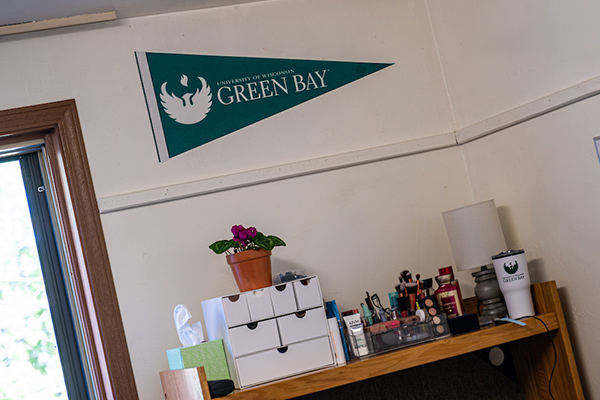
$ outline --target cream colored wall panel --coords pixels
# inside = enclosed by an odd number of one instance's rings
[[[274,274],[301,269],[318,276],[324,299],[337,301],[340,310],[356,308],[364,298],[365,290],[378,293],[382,299],[392,290],[400,271],[406,268],[430,277],[441,267],[452,264],[452,258],[441,215],[443,210],[471,201],[461,151],[455,147],[427,153],[234,190],[103,215],[102,219],[123,319],[141,398],[159,400],[160,385],[155,372],[169,368],[164,350],[179,346],[176,330],[172,322],[172,310],[178,303],[186,304],[195,319],[202,319],[201,301],[236,292],[237,286],[223,256],[215,255],[207,246],[214,241],[228,236],[230,227],[235,224],[255,226],[264,233],[277,235],[287,242],[287,246],[274,249],[272,260]]]
[[[451,1],[428,0],[434,33],[458,129],[470,125],[600,75],[600,54],[596,50],[600,44],[600,27],[597,22],[600,11],[600,3],[593,0],[570,2],[551,0],[485,2],[470,0]]]
[[[0,108],[5,109],[75,97],[97,195],[104,198],[278,166],[342,154],[451,133],[600,75],[598,4],[588,0],[574,4],[557,1],[509,2],[360,0],[279,0],[240,6],[135,19],[0,38]],[[227,235],[232,224],[248,224],[283,238],[289,246],[274,250],[274,274],[301,268],[318,275],[325,299],[336,299],[341,310],[358,307],[366,289],[384,297],[403,268],[431,277],[441,267],[454,263],[440,213],[480,199],[495,198],[510,246],[525,248],[535,280],[558,280],[583,374],[591,394],[600,393],[596,379],[600,366],[584,349],[594,348],[598,317],[594,304],[599,213],[596,209],[600,169],[591,138],[598,135],[598,100],[593,98],[464,145],[334,170],[318,169],[315,173],[284,180],[260,182],[247,187],[102,215],[102,220],[140,398],[154,400],[162,398],[157,372],[168,368],[165,350],[179,345],[171,314],[176,304],[185,303],[198,321],[202,318],[200,301],[238,291],[224,258],[211,253],[207,245]],[[396,65],[159,165],[134,56],[136,50],[144,51],[383,62],[392,62]],[[464,294],[472,295],[472,279],[467,271],[458,274]]]
[[[596,97],[554,112],[494,135],[463,145],[475,199],[495,198],[508,246],[512,249],[524,249],[533,283],[556,279],[559,288],[576,354],[580,374],[591,399],[594,393],[600,393],[600,385],[596,378],[600,373],[600,365],[588,350],[597,347],[596,333],[600,328],[600,312],[596,306],[598,299],[597,292],[600,273],[598,266],[600,227],[600,212],[598,208],[600,196],[600,165],[592,139],[598,135],[600,98]]]
[[[8,108],[69,98],[76,99],[98,197],[106,197],[334,155],[449,132],[453,129],[440,70],[424,4],[418,1],[305,0],[299,1],[282,0],[125,20],[85,27],[66,28],[37,34],[27,34],[4,38],[0,43],[0,84],[7,96],[0,96],[0,108]],[[181,155],[159,165],[135,58],[134,51],[165,52],[241,56],[394,63],[394,65],[322,96]]]

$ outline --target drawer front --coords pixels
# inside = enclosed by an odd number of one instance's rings
[[[247,299],[250,315],[251,321],[259,321],[265,319],[271,318],[275,316],[272,303],[271,297],[271,293],[269,288],[264,288],[253,291],[245,293]]]
[[[293,343],[315,338],[321,336],[329,335],[324,311],[322,307],[303,311],[277,318],[282,344],[283,346]]]
[[[222,297],[221,300],[223,307],[223,311],[225,315],[227,326],[231,327],[251,322],[251,320],[246,295],[243,293],[234,295]]]
[[[318,279],[315,275],[314,277],[299,280],[293,282],[298,308],[300,310],[314,307],[323,306],[323,302]]]
[[[317,339],[292,345],[278,349],[273,349],[239,358],[235,361],[241,388],[262,383],[332,365],[334,362],[328,337],[322,337]]]
[[[271,296],[274,310],[276,315],[282,315],[292,313],[298,310],[295,297],[293,285],[290,281],[289,283],[284,283],[270,287]]]
[[[266,321],[255,322],[229,329],[229,335],[233,356],[236,357],[252,353],[275,348],[281,346],[276,319],[264,320]]]

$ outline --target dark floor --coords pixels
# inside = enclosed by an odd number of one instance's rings
[[[488,351],[484,350],[480,352],[469,354],[390,374],[296,398],[298,400],[344,400],[353,399],[376,400],[399,399],[422,400],[487,400],[524,399],[517,382],[512,361],[509,357],[502,366],[498,367],[493,366],[487,359]],[[507,349],[506,353],[508,358],[511,354]]]

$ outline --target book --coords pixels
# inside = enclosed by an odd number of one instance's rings
[[[343,344],[344,354],[346,361],[350,360],[348,349],[344,332],[343,326],[338,308],[335,300],[325,302],[327,318],[336,318],[338,326],[340,330],[340,334],[342,343]]]

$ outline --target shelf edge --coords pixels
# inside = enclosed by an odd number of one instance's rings
[[[256,400],[268,398],[272,400],[283,400],[329,389],[351,383],[407,369],[452,357],[469,353],[479,350],[545,333],[546,329],[541,322],[533,318],[522,320],[528,324],[524,327],[513,324],[507,324],[483,329],[465,334],[457,335],[434,341],[372,356],[343,365],[292,377],[252,388],[245,389],[229,395],[227,399],[242,400]],[[556,312],[536,316],[544,321],[550,331],[558,330],[559,326]]]

